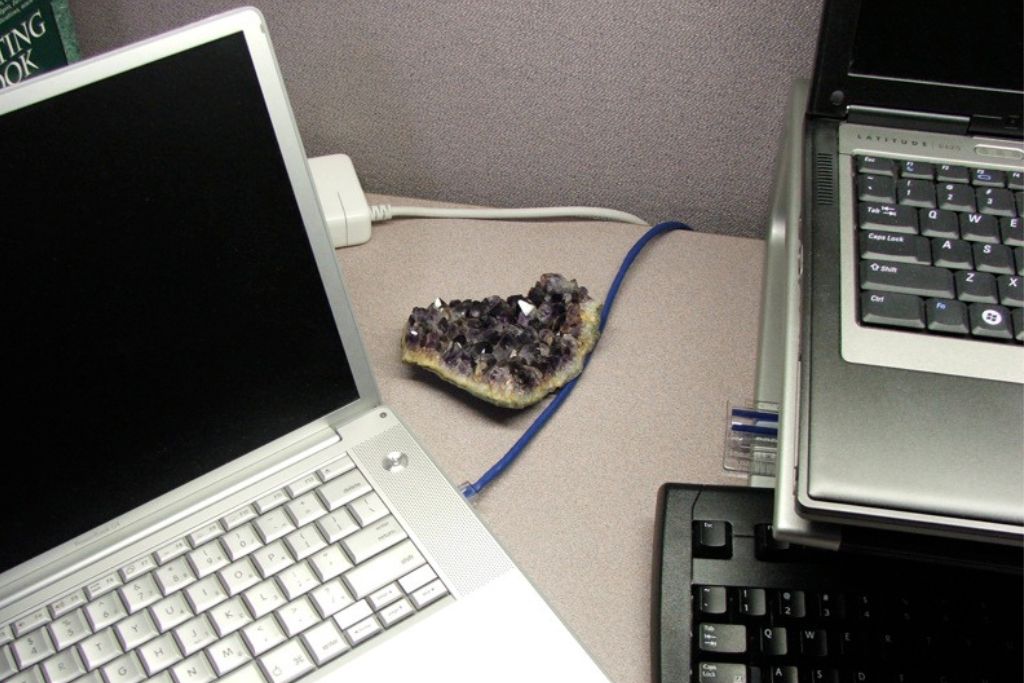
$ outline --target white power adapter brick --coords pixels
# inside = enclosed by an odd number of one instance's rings
[[[344,154],[334,154],[311,158],[308,161],[314,184],[334,247],[343,247],[365,243],[369,240],[371,233],[371,212],[350,158]]]

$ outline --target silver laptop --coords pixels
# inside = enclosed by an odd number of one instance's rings
[[[829,0],[825,3],[814,81],[796,87],[779,181],[780,220],[769,245],[769,277],[783,295],[767,305],[779,344],[764,355],[781,407],[775,533],[784,539],[834,547],[851,538],[900,540],[905,532],[997,544],[1020,544],[1024,535],[1024,282],[1022,102],[1021,7],[1015,3],[949,4],[937,12],[930,3]]]
[[[0,529],[0,681],[291,681],[296,680],[603,681],[607,680],[378,394],[311,183],[304,153],[261,14],[247,9],[223,15],[4,90],[0,95],[4,212],[0,256],[7,465],[0,486],[7,513]]]

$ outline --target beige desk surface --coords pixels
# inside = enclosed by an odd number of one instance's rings
[[[614,682],[649,682],[651,577],[656,495],[663,482],[739,483],[721,468],[727,401],[749,399],[753,390],[763,241],[673,230],[649,243],[628,273],[593,358],[572,395],[511,468],[478,497],[475,508],[505,548]],[[591,221],[518,222],[439,219],[397,219],[375,225],[371,242],[337,252],[385,402],[401,416],[453,482],[474,481],[516,441],[545,404],[520,412],[492,407],[399,360],[400,331],[411,309],[435,300],[525,293],[545,271],[573,277],[602,302],[623,257],[645,229],[639,226]],[[409,205],[413,200],[371,195],[370,202]]]

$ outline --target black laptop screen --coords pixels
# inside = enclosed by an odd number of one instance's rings
[[[1024,91],[1024,52],[1022,48],[1024,3],[984,0],[973,2],[954,0],[862,0],[851,62],[851,72],[859,75],[1015,91]]]
[[[243,37],[239,33],[0,117],[0,193],[0,303],[4,404],[0,412],[7,456],[0,489],[6,512],[0,531],[0,571],[127,511],[355,399],[356,391]]]

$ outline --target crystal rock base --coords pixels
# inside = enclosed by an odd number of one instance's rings
[[[404,328],[401,344],[403,361],[425,368],[477,397],[500,406],[518,408],[529,406],[576,377],[582,370],[585,359],[599,337],[600,305],[575,281],[556,274],[544,274],[526,295],[491,296],[481,300],[456,300],[446,303],[438,299],[430,306],[414,308]]]

